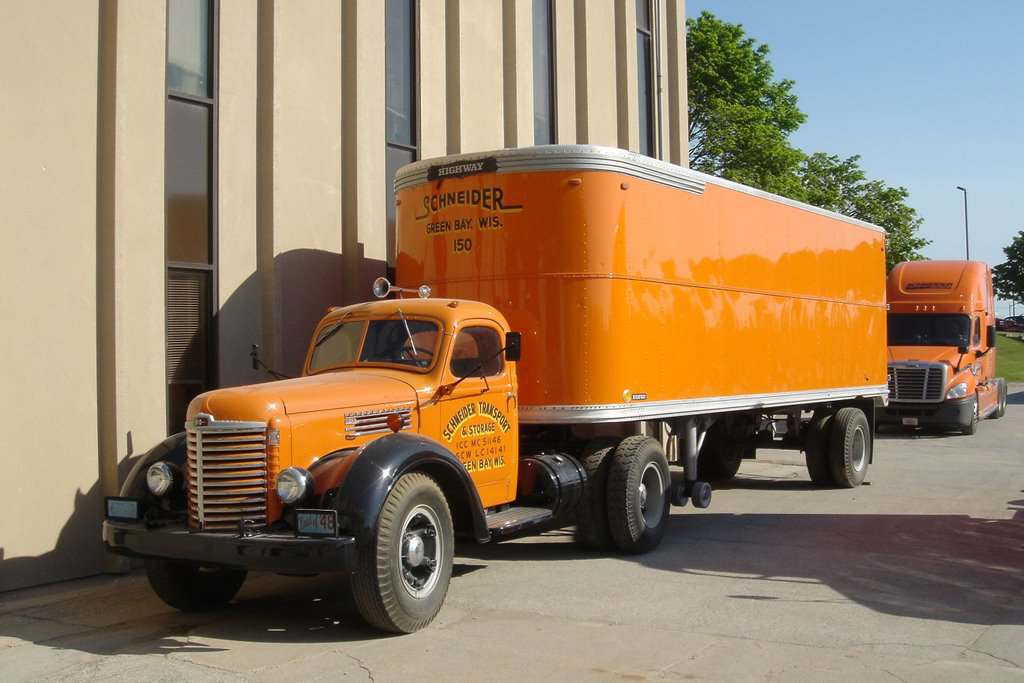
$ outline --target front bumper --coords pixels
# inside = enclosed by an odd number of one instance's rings
[[[351,537],[321,538],[300,538],[293,535],[264,533],[245,537],[222,533],[191,532],[182,525],[148,529],[144,522],[113,521],[108,519],[103,524],[103,537],[105,546],[114,553],[132,557],[184,560],[247,570],[258,570],[282,573],[313,573],[351,571],[355,561],[355,539]]]
[[[939,403],[928,404],[916,403],[901,403],[890,401],[887,407],[877,409],[876,414],[876,424],[904,424],[904,418],[916,419],[918,426],[968,427],[973,419],[975,397],[970,396],[962,399],[949,399]]]

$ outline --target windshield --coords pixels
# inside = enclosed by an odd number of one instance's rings
[[[888,314],[888,346],[939,346],[956,347],[969,344],[970,319],[967,315],[949,314]]]
[[[398,320],[346,321],[325,326],[316,337],[308,371],[315,372],[328,368],[361,363],[381,363],[403,365],[418,368],[428,368],[432,365],[440,330],[437,324],[430,321],[410,319]]]

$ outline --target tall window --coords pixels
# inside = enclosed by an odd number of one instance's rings
[[[396,251],[395,213],[393,182],[398,169],[416,159],[418,155],[418,145],[416,119],[417,68],[416,59],[416,13],[415,0],[387,0],[386,9],[385,63],[386,77],[386,112],[385,116],[386,158],[387,255],[389,275],[393,280]]]
[[[166,259],[166,350],[168,433],[182,431],[188,403],[198,394],[213,387],[216,381],[213,315],[215,309],[217,248],[216,237],[216,68],[217,0],[169,0],[167,7],[167,43],[165,159]]]
[[[639,114],[639,152],[649,156],[656,156],[653,87],[653,51],[652,8],[653,0],[636,0],[637,52]]]
[[[552,11],[552,0],[533,0],[533,64],[534,126],[535,130],[534,145],[555,143],[554,49]]]

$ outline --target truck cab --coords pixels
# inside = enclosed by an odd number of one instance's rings
[[[990,416],[1001,417],[1005,412],[1007,384],[995,374],[996,355],[995,312],[990,268],[978,261],[912,261],[896,265],[887,280],[888,320],[888,369],[889,405],[879,411],[879,423],[954,429],[970,435],[976,431],[980,420]]]

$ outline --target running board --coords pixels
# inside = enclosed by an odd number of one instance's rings
[[[552,510],[546,508],[528,507],[518,507],[514,506],[500,512],[491,513],[486,516],[487,525],[492,539],[496,539],[509,536],[530,528],[538,526],[553,521],[554,517]]]

